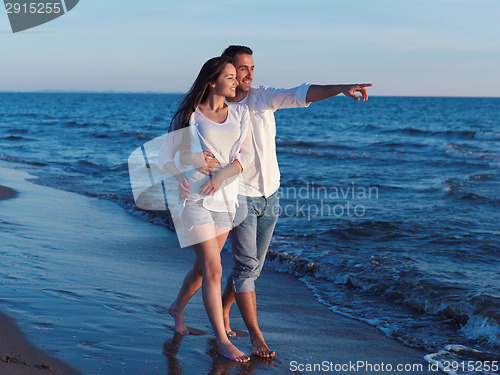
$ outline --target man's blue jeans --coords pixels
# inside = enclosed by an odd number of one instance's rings
[[[254,284],[262,269],[275,226],[279,216],[279,194],[277,191],[267,198],[263,197],[248,197],[239,195],[238,200],[244,204],[238,206],[248,209],[248,213],[241,223],[230,231],[230,236],[234,265],[233,270],[228,279],[228,284],[232,286],[233,290],[238,293],[247,292],[251,292],[255,290]],[[237,209],[236,216],[246,214],[241,210]],[[244,203],[246,199],[246,206]]]

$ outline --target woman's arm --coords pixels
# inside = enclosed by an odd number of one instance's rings
[[[221,186],[224,181],[229,178],[240,173],[243,169],[240,164],[238,160],[234,160],[233,162],[215,172],[211,173],[210,178],[201,188],[200,193],[209,195],[213,195]]]
[[[165,140],[162,145],[159,152],[158,161],[161,168],[167,171],[170,175],[178,180],[179,198],[182,200],[188,197],[190,193],[189,188],[189,183],[187,179],[183,173],[178,169],[174,160],[173,152],[178,146],[175,137],[175,132],[169,132],[166,136]]]
[[[163,166],[166,171],[175,178],[178,180],[179,198],[183,200],[189,197],[190,193],[188,180],[184,174],[176,167],[175,162],[171,161],[167,161]]]

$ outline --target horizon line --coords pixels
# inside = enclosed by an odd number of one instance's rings
[[[59,94],[57,93],[66,94],[149,94],[162,95],[169,94],[184,95],[186,92],[182,92],[150,91],[128,91],[106,90],[99,91],[89,90],[62,90],[47,89],[43,90],[17,91],[4,91],[0,90],[0,94],[17,93],[38,93]],[[408,94],[400,95],[379,95],[373,94],[368,97],[402,97],[425,98],[492,98],[490,99],[500,98],[500,96],[463,96],[457,95],[453,96],[437,95],[412,95]],[[337,95],[333,97],[346,97],[343,95]]]

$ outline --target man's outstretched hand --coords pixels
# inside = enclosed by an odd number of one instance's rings
[[[353,84],[351,85],[343,85],[343,87],[341,91],[343,95],[350,97],[351,97],[357,101],[359,101],[360,97],[355,93],[360,91],[362,100],[364,101],[368,100],[368,93],[365,87],[369,87],[373,85],[371,84]]]

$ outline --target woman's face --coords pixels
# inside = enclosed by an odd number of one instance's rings
[[[236,78],[236,71],[235,67],[231,64],[227,64],[222,72],[215,82],[211,86],[214,94],[226,97],[235,97],[236,93],[236,87],[238,86],[238,82]]]

